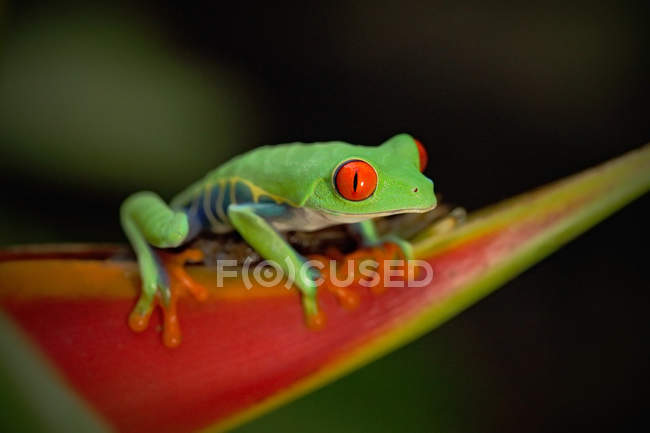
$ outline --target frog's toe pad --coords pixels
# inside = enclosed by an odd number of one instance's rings
[[[134,309],[129,316],[129,328],[135,332],[142,332],[148,327],[149,321],[151,315],[151,311],[144,313],[144,314],[139,312]]]

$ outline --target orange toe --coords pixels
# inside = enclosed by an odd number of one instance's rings
[[[180,328],[177,315],[175,311],[171,312],[163,309],[164,320],[163,335],[163,343],[168,347],[172,348],[176,347],[180,344],[182,339],[181,334]]]
[[[177,255],[183,261],[183,265],[186,262],[199,262],[203,260],[204,259],[204,255],[202,251],[198,249],[188,249]]]
[[[305,316],[306,323],[309,328],[313,330],[319,330],[324,328],[326,322],[326,318],[324,313],[321,311],[315,314]]]
[[[176,279],[177,281],[182,287],[184,289],[191,293],[197,300],[202,301],[206,300],[208,296],[208,291],[205,287],[200,284],[195,282],[187,273],[183,265],[173,265],[171,266],[167,266],[167,270],[170,276]]]
[[[353,290],[347,287],[328,287],[330,291],[334,293],[338,300],[341,305],[345,308],[349,310],[353,310],[359,306],[360,300],[359,295]]]

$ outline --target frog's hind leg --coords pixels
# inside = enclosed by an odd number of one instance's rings
[[[168,260],[163,260],[152,247],[163,248],[172,248],[182,245],[188,238],[190,227],[187,215],[183,210],[171,210],[159,196],[151,192],[139,192],[126,199],[121,208],[120,213],[122,226],[137,256],[142,282],[142,291],[139,299],[130,317],[130,327],[137,331],[145,329],[152,310],[155,294],[159,293],[163,306],[169,306],[172,300],[170,277],[166,269],[175,269],[169,266]],[[180,274],[181,278],[187,274]]]

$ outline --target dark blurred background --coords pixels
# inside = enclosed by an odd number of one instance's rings
[[[409,132],[426,144],[430,157],[428,172],[446,199],[472,210],[602,162],[650,141],[649,22],[647,2],[504,4],[477,1],[435,2],[352,2],[283,4],[151,1],[113,2],[1,2],[0,75],[0,243],[123,241],[116,212],[122,199],[135,190],[153,189],[168,197],[233,155],[259,145],[295,141],[342,140],[360,144],[378,144],[397,132]],[[649,197],[644,197],[430,335],[325,388],[240,428],[239,432],[295,431],[312,432],[404,431],[489,432],[623,431],[647,427],[649,280],[647,276]]]

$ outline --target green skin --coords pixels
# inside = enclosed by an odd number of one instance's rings
[[[298,143],[261,147],[232,159],[210,173],[174,198],[169,206],[153,192],[139,192],[126,199],[121,208],[121,224],[137,255],[142,279],[142,292],[134,311],[142,315],[151,310],[155,294],[159,293],[164,303],[168,304],[170,296],[169,279],[153,248],[171,248],[183,245],[205,230],[221,233],[235,230],[263,257],[278,264],[286,272],[298,271],[305,260],[286,241],[281,233],[290,230],[310,231],[337,224],[351,224],[367,247],[389,241],[398,243],[408,258],[412,255],[409,243],[392,236],[381,238],[377,235],[372,218],[403,213],[430,211],[436,204],[433,182],[421,173],[418,149],[414,139],[409,134],[399,134],[377,147],[361,146],[340,142],[306,144]],[[373,194],[363,201],[346,200],[338,191],[334,183],[334,176],[339,166],[351,160],[362,160],[370,164],[377,173],[377,185]],[[317,272],[302,272],[295,274],[295,283],[302,293],[303,308],[306,315],[317,314],[316,285]]]

